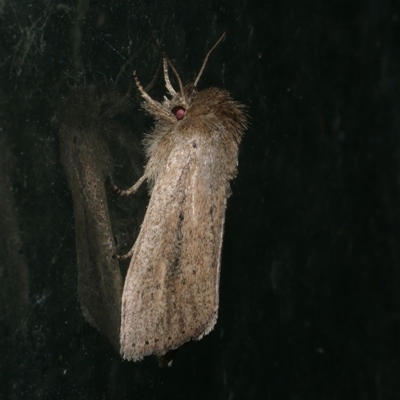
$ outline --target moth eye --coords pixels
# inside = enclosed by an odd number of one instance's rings
[[[176,117],[179,120],[181,120],[185,114],[186,109],[181,106],[175,106],[172,110],[172,112]]]

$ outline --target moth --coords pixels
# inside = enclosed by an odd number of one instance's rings
[[[133,194],[143,182],[147,181],[151,196],[140,232],[131,250],[119,259],[131,258],[123,290],[120,335],[120,350],[124,359],[137,361],[148,355],[163,355],[190,340],[199,340],[213,329],[217,319],[219,296],[220,262],[226,204],[230,191],[229,181],[237,174],[238,148],[247,125],[247,118],[243,105],[233,100],[226,90],[212,87],[204,90],[197,90],[197,85],[210,55],[223,38],[224,33],[207,54],[200,70],[193,84],[184,86],[173,64],[164,55],[163,60],[165,85],[169,95],[161,102],[152,99],[142,86],[134,71],[135,83],[144,101],[142,106],[155,120],[155,127],[144,139],[147,162],[143,176],[128,190],[117,190],[123,195]],[[179,86],[179,92],[174,89],[169,78],[168,66],[172,69]]]

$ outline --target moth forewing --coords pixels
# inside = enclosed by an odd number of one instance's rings
[[[173,98],[161,104],[150,98],[137,81],[147,111],[153,115],[156,121],[154,129],[144,140],[148,159],[144,175],[138,183],[123,193],[128,194],[133,193],[144,179],[148,180],[151,191],[151,197],[141,230],[131,251],[132,257],[123,289],[120,337],[121,352],[124,358],[137,361],[148,355],[163,355],[190,340],[199,339],[212,330],[218,316],[220,260],[226,203],[230,180],[236,175],[238,147],[246,126],[246,119],[242,105],[233,101],[225,90],[212,88],[197,92],[193,86],[182,87],[178,93],[174,91],[164,67],[166,86]]]
[[[204,153],[199,147],[193,148],[191,142],[187,143],[172,151],[164,172],[158,176],[141,230],[135,244],[131,262],[125,284],[122,305],[121,350],[125,358],[136,360],[150,354],[163,354],[178,347],[186,341],[199,338],[210,331],[214,325],[218,308],[219,260],[222,238],[223,219],[226,197],[223,185],[216,194],[208,184],[209,174],[203,170],[199,153]]]

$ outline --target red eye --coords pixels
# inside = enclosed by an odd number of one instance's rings
[[[185,114],[185,110],[186,111],[183,107],[179,106],[177,106],[172,109],[172,113],[175,115],[178,120],[181,120]]]

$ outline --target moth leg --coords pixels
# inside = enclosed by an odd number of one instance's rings
[[[122,190],[116,186],[114,185],[113,184],[113,189],[118,193],[121,195],[129,195],[135,192],[136,192],[143,182],[147,179],[147,175],[143,175],[132,187],[126,190]],[[111,257],[120,261],[127,259],[131,257],[133,253],[133,246],[130,251],[124,255],[121,255],[115,254]]]
[[[130,188],[125,190],[121,190],[121,189],[114,185],[113,184],[113,189],[119,194],[125,196],[129,195],[137,191],[138,189],[145,180],[146,180],[147,176],[145,175],[144,175]]]
[[[115,259],[119,261],[121,261],[125,260],[129,258],[133,255],[133,253],[134,245],[129,252],[123,255],[114,254],[113,257]]]
[[[161,104],[153,100],[143,88],[136,74],[136,71],[134,71],[133,74],[135,82],[136,85],[142,97],[148,104],[152,105],[154,109],[158,111],[160,114],[165,115],[170,118],[170,116],[166,111],[161,105]]]
[[[169,79],[168,68],[168,63],[166,59],[164,57],[163,59],[163,63],[164,77],[166,85],[166,87],[171,96],[175,96],[177,94],[173,87],[172,86]]]

